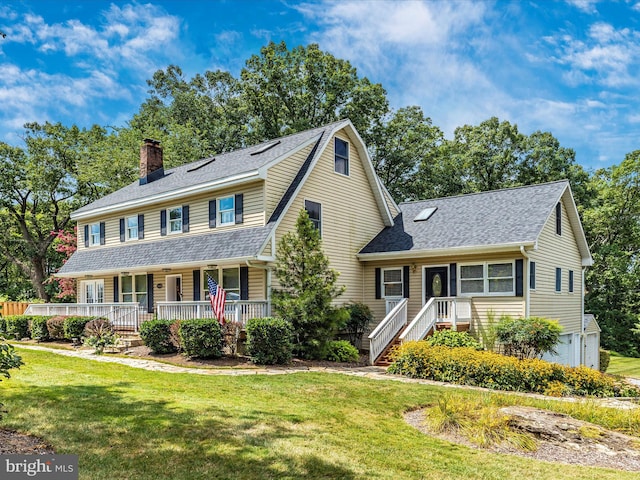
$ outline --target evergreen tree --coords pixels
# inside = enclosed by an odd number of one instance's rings
[[[273,292],[273,306],[277,315],[290,322],[294,331],[295,353],[305,358],[320,359],[324,357],[327,344],[346,320],[346,310],[333,307],[332,302],[344,292],[344,287],[335,286],[339,273],[330,268],[328,258],[324,255],[319,231],[314,227],[305,210],[301,210],[296,223],[296,231],[285,234],[278,244],[275,272],[281,288]]]

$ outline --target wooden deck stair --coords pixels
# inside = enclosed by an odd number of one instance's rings
[[[404,330],[403,328],[389,344],[375,362],[374,366],[388,366],[392,363],[390,357],[391,352],[393,348],[401,344],[400,336]],[[452,326],[452,322],[437,322],[434,328],[438,331],[447,330],[451,330]],[[469,331],[470,327],[470,322],[457,322],[456,325],[457,331],[464,332]],[[427,334],[427,336],[432,336],[435,329],[431,329]]]

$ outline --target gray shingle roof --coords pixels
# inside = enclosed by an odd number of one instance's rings
[[[361,250],[360,254],[373,253],[406,252],[456,248],[532,243],[536,241],[546,221],[568,185],[567,180],[549,183],[452,197],[405,203],[400,204],[401,213],[395,219],[395,225],[384,229],[367,245]],[[428,220],[415,222],[414,218],[425,209],[431,207],[438,208]]]
[[[264,226],[190,236],[182,236],[157,242],[142,242],[107,248],[83,249],[76,251],[58,273],[64,276],[101,272],[120,271],[198,262],[205,264],[227,259],[255,257],[272,229],[272,226]]]
[[[243,149],[219,155],[166,170],[163,177],[145,185],[139,185],[138,180],[123,188],[91,203],[75,211],[74,214],[87,213],[98,208],[114,206],[123,203],[143,199],[151,196],[170,192],[231,177],[242,174],[255,171],[305,143],[321,136],[324,132],[332,130],[335,126],[346,121],[338,121],[324,126],[276,139],[271,140]],[[278,142],[280,142],[262,153],[252,155],[263,147]]]

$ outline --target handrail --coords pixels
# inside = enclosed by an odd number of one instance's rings
[[[180,302],[157,302],[157,314],[158,318],[170,320],[183,320],[197,318],[210,318],[214,317],[210,301],[182,301]],[[268,316],[268,305],[266,300],[256,300],[252,301],[242,300],[230,300],[225,303],[225,317],[227,321],[234,321],[239,322],[245,325],[248,320],[252,318],[259,318]]]
[[[431,328],[433,328],[438,318],[436,314],[436,297],[432,297],[422,308],[411,322],[399,337],[401,341],[421,340],[424,338]]]
[[[132,327],[136,332],[139,327],[139,303],[119,302],[121,303],[59,303],[37,304],[30,304],[24,314],[39,315],[72,315],[95,316],[105,317],[116,327]]]
[[[373,365],[380,355],[407,322],[407,309],[408,299],[404,298],[392,309],[371,333],[368,337],[370,342],[370,363]]]

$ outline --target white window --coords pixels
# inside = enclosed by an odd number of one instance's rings
[[[491,263],[485,262],[483,263],[468,265],[461,265],[459,274],[460,282],[460,291],[461,295],[515,295],[514,268],[514,262]]]
[[[86,281],[80,281],[80,303],[104,303],[104,280],[90,280]]]
[[[209,299],[208,280],[209,276],[227,292],[227,300],[240,300],[240,270],[237,266],[230,268],[222,268],[207,270],[203,270],[203,299]]]
[[[168,210],[169,224],[169,234],[176,233],[182,233],[182,207],[176,207]]]
[[[89,227],[89,244],[93,246],[94,245],[100,245],[100,223],[94,223],[96,224],[91,224]]]
[[[127,303],[137,303],[145,306],[147,299],[147,277],[144,273],[139,275],[129,275],[120,277],[121,297],[122,302]]]
[[[335,140],[335,165],[334,163],[335,172],[345,175],[349,176],[349,144],[345,141],[336,137]]]
[[[235,223],[235,196],[231,195],[233,196],[223,197],[218,200],[219,221],[220,225],[227,225]]]
[[[321,227],[321,204],[319,203],[308,200],[305,200],[305,210],[307,211],[309,218],[316,229],[322,234]]]
[[[391,297],[395,298],[403,296],[403,273],[402,268],[395,268],[391,269],[382,269],[383,297]]]
[[[126,218],[126,240],[138,240],[138,215]]]

